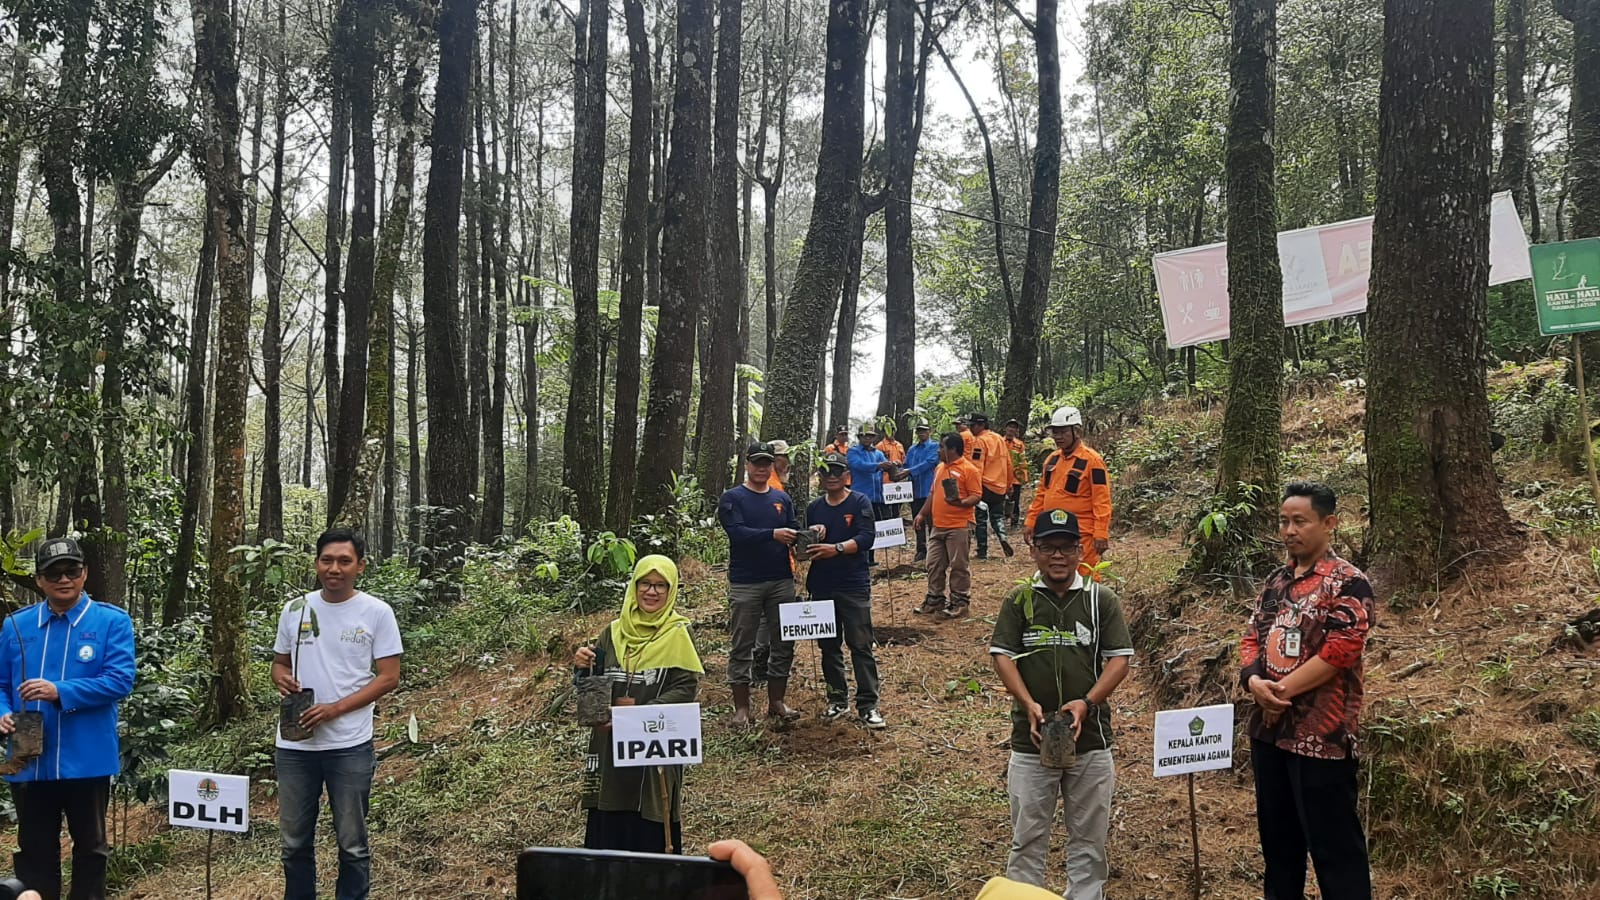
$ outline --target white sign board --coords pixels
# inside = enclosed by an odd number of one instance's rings
[[[613,764],[617,767],[633,767],[696,764],[703,762],[702,722],[700,705],[696,703],[618,706],[611,707],[613,756]]]
[[[785,641],[812,640],[822,638],[833,638],[838,636],[835,608],[832,600],[807,600],[779,605],[780,638]]]
[[[905,522],[901,517],[896,516],[889,519],[876,521],[876,532],[873,549],[884,549],[906,545]]]
[[[174,769],[169,771],[169,823],[174,826],[245,833],[249,826],[249,778],[245,776],[218,774]]]
[[[1231,767],[1234,741],[1234,708],[1230,703],[1204,707],[1157,711],[1154,732],[1154,773],[1156,778]]]
[[[883,501],[885,505],[895,505],[913,502],[913,487],[910,481],[892,481],[884,484],[882,489]]]

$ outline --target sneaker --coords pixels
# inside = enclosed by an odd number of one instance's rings
[[[955,619],[964,617],[968,614],[969,608],[969,601],[965,600],[952,600],[943,610],[941,614],[942,618],[949,619]]]
[[[987,551],[983,550],[978,552],[975,557],[978,560],[988,560],[989,556]]]
[[[826,721],[832,721],[837,719],[849,710],[848,704],[843,702],[830,702],[820,717]]]
[[[1006,539],[1001,539],[1000,544],[1005,556],[1008,557],[1013,557],[1015,552],[1013,547]]]
[[[866,728],[874,730],[880,730],[886,728],[886,721],[877,708],[872,708],[864,711],[860,715],[860,719],[862,723]]]
[[[928,596],[919,607],[912,611],[914,614],[923,615],[932,615],[942,612],[946,607],[946,602],[944,598],[940,597]]]

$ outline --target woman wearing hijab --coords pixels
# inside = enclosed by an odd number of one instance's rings
[[[601,634],[594,647],[580,646],[574,656],[574,665],[611,681],[613,706],[694,702],[703,668],[688,629],[691,621],[674,611],[678,593],[678,573],[674,562],[665,556],[651,555],[638,560],[626,592],[620,616]],[[641,767],[614,767],[611,755],[608,725],[593,729],[586,760],[581,806],[588,811],[585,848],[653,852],[681,851],[681,766]],[[671,844],[668,848],[664,824],[670,822]]]

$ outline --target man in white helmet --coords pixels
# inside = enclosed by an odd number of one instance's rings
[[[1068,406],[1055,409],[1048,428],[1057,448],[1045,461],[1023,528],[1023,541],[1031,543],[1036,520],[1041,510],[1064,509],[1073,513],[1080,523],[1083,547],[1082,564],[1088,567],[1094,566],[1109,545],[1109,528],[1112,512],[1109,474],[1102,456],[1082,442],[1083,420],[1078,408]]]

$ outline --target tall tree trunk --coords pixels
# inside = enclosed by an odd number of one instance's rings
[[[423,243],[423,308],[426,340],[425,357],[429,419],[427,492],[430,506],[445,509],[436,542],[456,546],[470,535],[468,501],[472,486],[467,476],[469,434],[464,413],[466,404],[460,324],[458,267],[464,149],[468,130],[468,93],[478,0],[444,0],[439,17],[440,60],[436,88]]]
[[[349,162],[351,122],[347,61],[352,58],[351,45],[355,39],[356,16],[361,0],[339,0],[330,50],[327,60],[330,96],[329,172],[324,241],[323,371],[324,407],[327,422],[332,426],[339,421],[342,388],[340,371],[339,330],[340,309],[343,304],[341,282],[346,193],[345,180]],[[324,447],[325,488],[331,489],[337,457],[337,427],[329,427],[330,440]]]
[[[208,184],[202,240],[195,280],[195,300],[185,378],[184,458],[183,497],[178,540],[162,614],[162,625],[169,628],[184,612],[190,571],[195,553],[201,499],[207,462],[210,430],[205,419],[205,393],[209,381],[207,363],[216,256],[215,203],[211,202]]]
[[[536,515],[539,481],[540,438],[542,426],[541,408],[539,399],[540,377],[538,354],[540,344],[543,289],[536,284],[531,291],[533,309],[523,328],[524,359],[522,365],[524,413],[527,431],[524,458],[524,478],[521,520],[523,526]],[[535,197],[532,212],[532,274],[536,283],[543,276],[543,222],[544,200],[543,164],[544,154],[544,101],[541,96],[536,109],[536,123],[534,159]]]
[[[710,0],[678,0],[676,71],[672,105],[671,148],[664,176],[665,202],[661,243],[662,279],[655,350],[651,365],[650,390],[638,469],[638,495],[647,511],[663,510],[670,501],[673,477],[683,470],[685,437],[692,390],[697,306],[714,288],[707,266],[708,190],[711,170],[712,8]]]
[[[249,365],[250,287],[245,277],[249,242],[244,232],[237,66],[235,60],[234,23],[224,0],[196,0],[193,9],[198,76],[208,99],[205,120],[206,171],[214,213],[220,294],[218,312],[218,355],[214,394],[213,439],[215,443],[212,512],[208,551],[211,622],[211,656],[215,671],[209,707],[215,723],[227,722],[248,712],[248,646],[244,596],[233,570],[233,547],[242,542],[244,527],[244,463],[246,407]]]
[[[1572,24],[1573,44],[1569,147],[1567,175],[1570,210],[1567,214],[1568,235],[1559,239],[1575,239],[1600,236],[1600,0],[1556,0],[1555,9]]]
[[[893,418],[902,434],[912,434],[913,421],[904,419],[915,405],[916,369],[916,315],[911,206],[915,158],[919,142],[921,83],[927,55],[918,56],[916,39],[917,0],[888,0],[885,24],[886,59],[885,74],[885,148],[887,201],[884,210],[886,265],[884,355],[877,410],[878,415]]]
[[[483,425],[484,501],[480,539],[487,543],[499,538],[505,530],[505,415],[506,411],[509,313],[508,307],[509,271],[511,153],[507,153],[505,170],[500,169],[500,118],[497,114],[495,89],[498,48],[498,31],[492,18],[490,22],[489,87],[487,97],[490,113],[491,153],[488,167],[494,176],[489,183],[500,188],[499,202],[490,201],[485,208],[494,212],[493,220],[485,222],[484,233],[493,237],[489,262],[493,283],[493,324],[492,359],[489,365],[489,396]],[[514,66],[515,49],[514,42],[508,57],[508,68]],[[509,126],[504,137],[512,135]]]
[[[719,0],[717,43],[710,228],[710,268],[714,289],[710,292],[707,313],[709,348],[702,384],[698,419],[695,469],[700,487],[711,496],[719,496],[731,483],[735,453],[733,428],[735,372],[742,258],[739,235],[739,190],[738,131],[742,65],[741,58],[743,0]]]
[[[408,293],[406,314],[407,334],[407,398],[408,488],[407,538],[411,548],[419,547],[423,539],[422,522],[422,508],[426,502],[422,469],[420,415],[419,358],[418,349],[421,338],[412,303],[412,297]]]
[[[1530,133],[1531,126],[1526,84],[1528,57],[1527,0],[1504,0],[1505,68],[1505,92],[1506,112],[1502,136],[1502,152],[1494,189],[1510,191],[1519,213],[1529,214],[1527,187],[1529,171]]]
[[[1062,118],[1056,0],[1038,0],[1036,21],[1032,27],[1037,55],[1039,105],[1029,208],[1027,251],[1016,318],[1011,324],[999,412],[1000,419],[1027,420],[1034,388],[1041,326],[1047,303],[1054,256],[1058,210]]]
[[[1282,276],[1278,254],[1275,188],[1275,76],[1277,37],[1276,0],[1231,0],[1232,38],[1230,58],[1229,119],[1226,137],[1226,173],[1228,290],[1232,351],[1229,361],[1229,385],[1216,487],[1232,504],[1253,500],[1256,514],[1229,526],[1229,533],[1252,535],[1270,532],[1275,521],[1281,454],[1281,393],[1284,343]],[[1219,542],[1202,542],[1212,566],[1221,563]]]
[[[330,419],[335,457],[329,494],[329,521],[333,520],[343,506],[362,451],[365,415],[370,413],[363,402],[372,394],[368,381],[369,343],[373,340],[371,311],[374,297],[375,238],[377,205],[376,151],[374,135],[377,50],[375,45],[378,19],[388,11],[375,0],[343,0],[346,5],[354,5],[351,38],[344,62],[350,114],[353,188],[348,262],[342,299],[345,325],[345,338],[337,420]]]
[[[599,251],[605,156],[606,77],[609,4],[603,0],[585,0],[575,24],[574,89],[574,142],[569,256],[572,275],[573,341],[569,372],[569,392],[563,449],[563,481],[572,492],[577,520],[587,529],[598,529],[603,522],[601,460],[593,457],[599,438],[599,411],[597,407],[600,349],[598,297],[599,285]]]
[[[848,249],[844,283],[841,292],[834,343],[832,382],[829,405],[835,410],[835,418],[840,426],[848,427],[852,404],[852,380],[859,295],[861,287],[865,224],[870,215],[864,201],[858,201],[858,209],[850,226],[851,242]]]
[[[417,117],[427,40],[427,22],[418,23],[407,43],[407,63],[401,86],[399,116],[400,137],[396,150],[394,188],[385,217],[374,269],[372,296],[365,331],[369,338],[367,353],[363,353],[365,422],[357,463],[341,507],[330,506],[333,519],[359,531],[369,531],[368,512],[379,481],[391,435],[394,296],[411,213],[415,170],[415,148],[418,137]],[[350,279],[354,280],[360,238],[352,236]],[[354,100],[356,134],[361,132],[361,100]],[[354,376],[348,352],[345,373],[347,385]],[[361,232],[358,213],[353,216],[353,234]],[[358,173],[357,210],[361,204],[361,177]],[[357,172],[362,167],[357,149]]]
[[[280,540],[284,537],[281,461],[282,402],[281,397],[282,367],[282,294],[285,258],[283,236],[285,214],[283,206],[285,151],[289,96],[288,68],[283,43],[286,38],[286,0],[279,0],[277,7],[277,58],[275,62],[274,116],[275,132],[272,153],[272,177],[265,247],[266,304],[262,346],[264,419],[263,464],[257,535],[259,541],[269,538]]]
[[[1386,0],[1383,71],[1380,93],[1378,199],[1374,228],[1368,326],[1367,452],[1369,463],[1370,521],[1365,549],[1371,574],[1383,589],[1428,582],[1472,552],[1508,550],[1518,540],[1501,500],[1490,456],[1485,347],[1493,85],[1493,0]]]
[[[865,57],[869,40],[866,0],[839,0],[829,7],[822,129],[811,217],[783,320],[769,379],[761,434],[768,438],[806,433],[821,377],[814,366],[825,349],[836,303],[846,272],[852,222],[858,213],[864,134]]]
[[[12,113],[6,120],[7,125],[0,137],[0,334],[11,334],[18,312],[13,302],[10,278],[10,253],[14,231],[20,166],[25,136],[15,117],[20,118],[29,65],[29,54],[18,41],[13,47],[8,100]],[[15,467],[10,448],[0,448],[0,533],[9,534],[16,527],[14,497]],[[10,375],[10,341],[0,341],[0,372]],[[9,396],[4,406],[0,406],[0,415],[9,415]]]
[[[621,535],[627,532],[632,521],[638,446],[642,326],[642,313],[645,296],[654,89],[642,0],[624,0],[625,24],[629,47],[630,85],[629,166],[625,188],[621,232],[618,343],[610,468],[605,520],[608,528]]]

